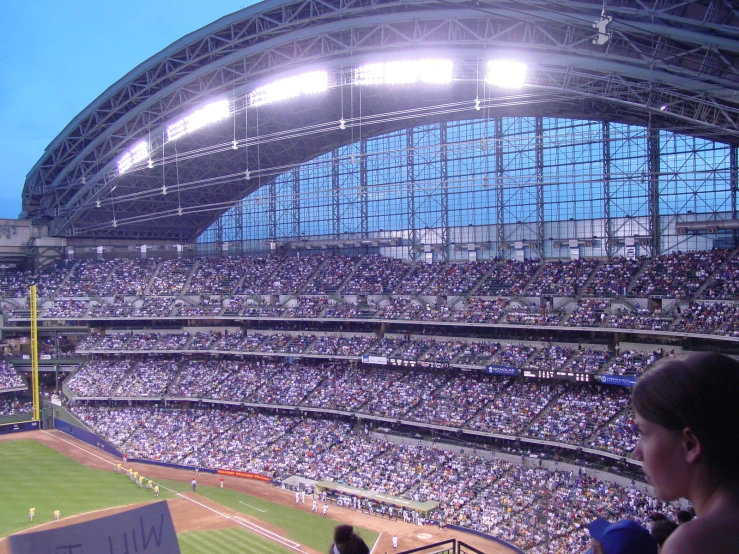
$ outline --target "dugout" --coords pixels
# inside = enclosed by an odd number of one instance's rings
[[[438,508],[439,503],[436,501],[416,502],[408,499],[381,494],[377,494],[366,490],[333,482],[319,481],[314,483],[314,488],[316,492],[321,493],[325,491],[327,495],[334,497],[343,496],[356,496],[361,500],[372,501],[380,505],[391,506],[396,509],[402,509],[415,511],[421,514],[425,519],[433,519],[431,516],[432,512]]]

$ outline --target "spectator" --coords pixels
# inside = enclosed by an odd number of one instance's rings
[[[352,525],[337,525],[334,532],[334,541],[329,549],[328,554],[369,554],[370,550],[362,538],[354,531]]]
[[[684,497],[689,499],[695,507],[698,518],[679,527],[664,544],[663,552],[689,554],[696,552],[739,552],[736,530],[739,526],[739,479],[735,470],[739,465],[739,404],[736,400],[736,392],[739,388],[739,362],[730,357],[714,353],[695,353],[685,357],[665,359],[647,372],[638,380],[633,392],[633,404],[640,436],[635,455],[644,462],[644,469],[659,498],[669,501]]]

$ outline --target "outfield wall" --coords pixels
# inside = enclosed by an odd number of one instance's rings
[[[120,458],[123,457],[122,453],[115,447],[106,441],[90,431],[57,418],[54,418],[54,424],[56,429],[65,433],[84,442]]]
[[[0,424],[0,434],[7,434],[28,431],[39,430],[39,421],[26,421],[24,422],[10,423],[4,424]]]

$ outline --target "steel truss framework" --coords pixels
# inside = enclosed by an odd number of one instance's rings
[[[538,257],[559,257],[558,249],[575,240],[589,256],[622,254],[628,238],[636,239],[642,253],[661,253],[672,250],[737,244],[725,232],[699,236],[678,236],[677,225],[679,218],[731,218],[736,214],[737,148],[705,139],[627,124],[557,118],[493,116],[483,119],[426,124],[366,139],[316,158],[275,178],[269,191],[259,190],[224,215],[200,237],[202,242],[229,241],[257,251],[273,241],[282,244],[313,241],[313,248],[327,247],[331,241],[392,238],[401,239],[406,247],[395,254],[415,259],[463,257],[466,251],[486,250],[489,256],[508,256],[507,250],[520,242]],[[266,226],[247,214],[258,214],[267,208],[270,221],[282,222],[278,227]]]
[[[274,1],[256,5],[221,19],[165,49],[120,80],[67,126],[28,175],[23,194],[24,213],[31,219],[49,223],[52,235],[192,242],[223,213],[263,185],[271,189],[276,176],[322,154],[357,143],[357,135],[373,137],[421,123],[475,117],[550,115],[646,124],[653,130],[665,129],[734,144],[739,143],[739,39],[739,14],[730,0],[633,2],[625,0],[608,3],[606,13],[612,17],[605,46],[596,45],[593,23],[601,17],[601,0],[555,3],[548,0],[407,2],[403,0]],[[449,54],[456,62],[453,86],[443,89],[363,91],[352,85],[351,70],[359,62],[385,57],[409,57],[419,50]],[[329,69],[332,85],[326,96],[294,101],[279,107],[245,108],[244,94],[259,85],[310,66]],[[484,87],[480,69],[490,51],[525,57],[531,67],[526,88],[520,94],[502,94]],[[163,142],[165,126],[216,96],[231,98],[234,121],[204,129],[175,143]],[[152,143],[152,167],[140,167],[119,177],[114,169],[119,156],[143,137]],[[369,213],[362,212],[358,232],[367,234]],[[481,98],[483,109],[476,112],[474,98]],[[336,228],[341,217],[338,207],[333,216]],[[346,120],[346,129],[338,129],[339,119]],[[276,236],[277,221],[270,222]],[[414,230],[412,242],[421,238]]]

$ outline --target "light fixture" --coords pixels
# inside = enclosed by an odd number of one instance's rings
[[[323,92],[328,89],[328,73],[325,71],[313,71],[282,79],[257,88],[248,95],[250,106],[259,106],[288,99],[307,94],[313,94]]]
[[[422,59],[420,60],[401,60],[367,64],[356,68],[354,74],[355,83],[359,85],[404,84],[419,82],[433,84],[445,84],[451,82],[453,65],[452,60],[438,59]]]
[[[163,185],[162,188],[162,195],[166,195],[167,193],[167,189],[166,185]]]
[[[669,105],[665,104],[660,107],[661,112],[662,111],[663,111],[667,110],[668,106]]]
[[[101,207],[101,202],[98,198],[98,200],[96,200],[96,207],[99,208]]]
[[[250,171],[247,169],[245,173],[245,178],[247,181],[251,179]]]
[[[237,150],[238,149],[238,145],[236,140],[233,140],[232,144],[232,148],[233,150]]]
[[[228,100],[220,100],[209,104],[172,124],[167,127],[167,140],[172,141],[195,131],[211,123],[219,121],[229,116],[229,104]]]
[[[117,163],[119,174],[122,174],[129,170],[133,165],[142,161],[148,157],[149,153],[149,146],[146,141],[141,140],[137,143],[122,156]]]
[[[183,211],[181,207],[178,207],[178,216],[182,216],[183,215]]]
[[[345,130],[346,128],[346,122],[342,117],[339,122],[339,127],[341,130]]]
[[[479,98],[475,98],[475,110],[479,111],[481,108],[481,103]]]
[[[117,221],[118,220],[114,219],[112,221],[112,225],[115,229],[117,226]]]
[[[150,169],[154,168],[153,167],[153,162],[151,158],[148,159],[147,167]]]
[[[505,88],[522,88],[525,82],[527,67],[524,63],[512,60],[498,59],[487,62],[486,82],[492,85]]]

